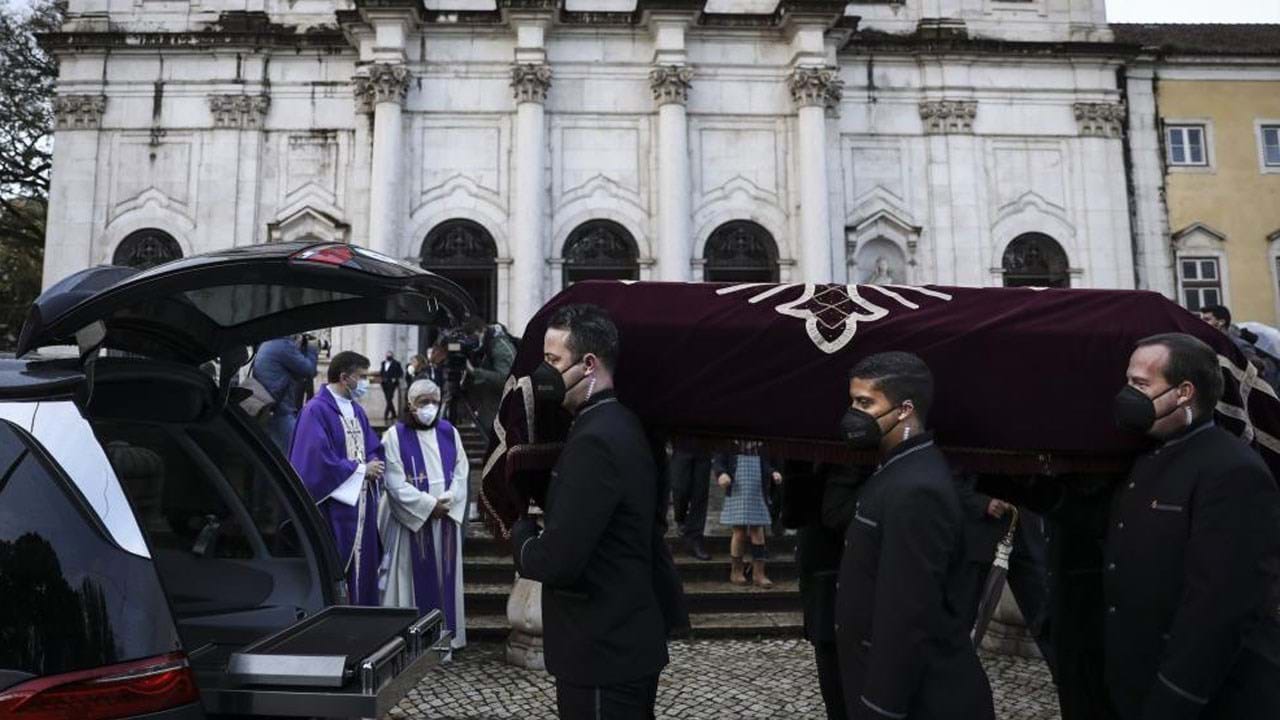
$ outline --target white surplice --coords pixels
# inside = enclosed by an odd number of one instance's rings
[[[453,523],[456,529],[455,586],[456,632],[451,644],[455,649],[466,645],[462,551],[468,503],[469,463],[466,457],[460,433],[454,428],[454,438],[457,454],[449,490],[453,498],[447,516],[431,520],[431,514],[444,492],[444,471],[435,429],[417,430],[417,437],[426,467],[415,469],[418,474],[424,473],[429,480],[428,486],[420,491],[410,480],[411,472],[407,472],[401,456],[397,429],[393,426],[382,437],[386,460],[383,490],[379,503],[378,528],[384,549],[383,570],[380,580],[382,605],[390,607],[417,607],[414,591],[411,545],[419,532],[431,532],[438,575],[444,571],[441,556],[441,530],[443,523]]]

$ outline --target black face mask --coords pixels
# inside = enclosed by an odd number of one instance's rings
[[[885,433],[881,428],[878,421],[882,418],[891,413],[899,411],[900,407],[893,407],[880,415],[874,416],[862,410],[850,407],[845,413],[840,424],[841,432],[849,446],[855,450],[868,450],[878,448]],[[895,421],[888,432],[896,428],[900,421]]]
[[[1132,385],[1126,385],[1117,395],[1114,402],[1114,413],[1117,426],[1123,430],[1137,434],[1146,434],[1160,420],[1179,410],[1177,405],[1169,413],[1156,417],[1155,401],[1177,388],[1172,386],[1154,398],[1150,398]]]
[[[535,404],[550,407],[558,407],[562,406],[568,391],[577,386],[585,377],[581,378],[570,387],[566,387],[563,374],[548,362],[544,361],[530,376],[533,388]],[[570,365],[570,369],[581,362]]]

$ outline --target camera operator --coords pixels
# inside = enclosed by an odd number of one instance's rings
[[[317,345],[306,335],[297,335],[270,340],[261,345],[254,360],[253,374],[277,403],[268,423],[267,432],[274,443],[284,452],[288,450],[301,405],[305,387],[312,384],[317,371],[318,351]]]
[[[471,316],[463,325],[462,349],[466,356],[466,372],[461,381],[462,393],[476,413],[486,437],[490,436],[505,384],[514,362],[516,351],[515,343],[503,327],[497,324],[487,326],[481,318]]]

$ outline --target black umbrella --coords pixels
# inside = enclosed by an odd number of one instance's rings
[[[1015,535],[1018,523],[1018,512],[1016,507],[1011,506],[1012,519],[1008,530],[997,546],[991,570],[988,575],[978,608],[976,621],[971,635],[974,646],[979,647],[986,632],[1004,589]]]

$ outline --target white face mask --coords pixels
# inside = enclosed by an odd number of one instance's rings
[[[425,426],[430,427],[435,423],[438,413],[439,408],[437,404],[431,403],[415,410],[415,415],[416,419]]]
[[[361,399],[367,395],[369,388],[369,382],[367,378],[359,380],[357,385],[351,392],[353,399]]]

